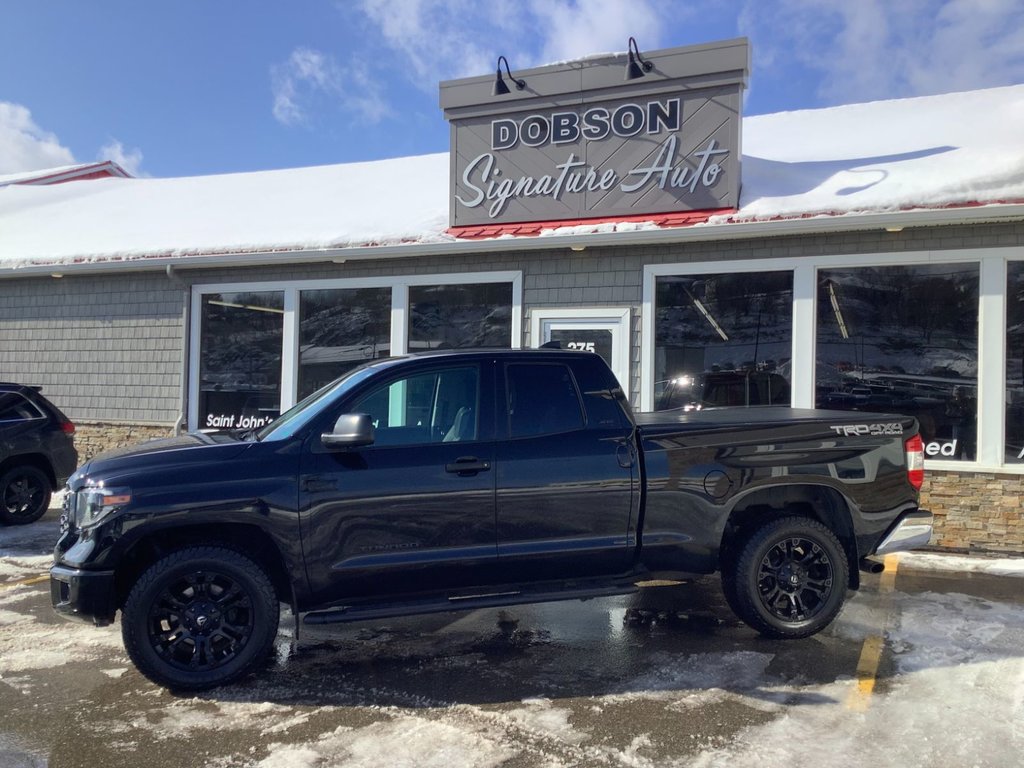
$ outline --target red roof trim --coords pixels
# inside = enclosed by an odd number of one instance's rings
[[[810,212],[799,214],[783,214],[762,218],[736,218],[730,215],[721,222],[723,224],[802,220],[816,218],[841,218],[848,215],[876,214],[933,210],[948,210],[984,207],[998,205],[1024,205],[1024,198],[1012,198],[986,201],[970,201],[939,204],[903,206],[893,210],[857,211],[853,212],[837,211],[828,211]],[[906,226],[916,226],[910,223]]]
[[[76,180],[84,180],[113,177],[120,178],[133,178],[126,171],[113,161],[104,161],[99,163],[89,164],[53,173],[45,173],[39,176],[31,176],[7,183],[11,185],[51,185]]]
[[[503,224],[470,225],[450,227],[446,233],[460,239],[477,239],[492,238],[504,235],[527,236],[537,236],[546,230],[569,227],[598,225],[608,223],[651,223],[659,227],[683,227],[705,222],[712,216],[734,214],[737,210],[733,208],[709,209],[708,210],[622,216],[601,217],[533,222],[518,222]]]

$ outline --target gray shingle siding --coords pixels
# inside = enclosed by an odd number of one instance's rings
[[[129,273],[56,278],[0,279],[0,377],[43,385],[47,394],[74,419],[172,425],[181,412],[180,385],[187,333],[184,323],[184,306],[192,284],[263,282],[490,271],[519,271],[523,272],[524,344],[530,344],[528,316],[532,308],[586,304],[632,307],[632,394],[638,393],[643,269],[645,264],[697,262],[901,252],[1024,245],[1024,223],[912,228],[894,234],[883,231],[639,247],[591,248],[578,253],[563,248],[515,254],[464,254],[437,257],[308,264],[300,262],[269,267],[178,271],[172,280],[162,273]]]
[[[185,292],[180,284],[174,285],[164,274],[80,276],[70,274],[62,278],[20,278],[0,280],[0,379],[42,385],[44,393],[74,420],[125,422],[143,424],[174,424],[180,412],[181,371],[185,337],[183,315]]]

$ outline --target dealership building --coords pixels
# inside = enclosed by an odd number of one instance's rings
[[[440,106],[451,130],[451,152],[362,163],[189,178],[133,178],[111,162],[0,176],[0,379],[36,384],[76,422],[83,459],[101,450],[189,429],[249,428],[266,423],[325,383],[366,360],[436,348],[537,346],[549,341],[603,355],[637,408],[645,410],[772,405],[906,413],[920,420],[928,473],[921,503],[936,514],[935,546],[975,551],[1024,553],[1024,85],[743,118],[750,54],[745,39],[696,46],[607,56],[440,83]],[[839,463],[822,484],[857,481],[856,468]]]

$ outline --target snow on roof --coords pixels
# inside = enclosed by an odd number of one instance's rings
[[[125,259],[397,245],[448,241],[449,155],[441,153],[379,161],[283,170],[183,178],[100,178],[81,184],[48,186],[0,185],[0,267],[65,264]],[[748,117],[743,120],[742,192],[738,212],[710,218],[707,227],[736,222],[1024,201],[1024,84],[976,91]]]

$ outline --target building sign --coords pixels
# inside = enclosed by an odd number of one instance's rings
[[[514,72],[527,85],[503,95],[492,95],[493,75],[441,83],[441,104],[452,127],[450,220],[453,226],[608,217],[737,207],[739,189],[741,96],[749,67],[749,49],[744,39],[721,43],[645,53],[654,68],[639,78],[625,80],[626,56],[621,54]]]

